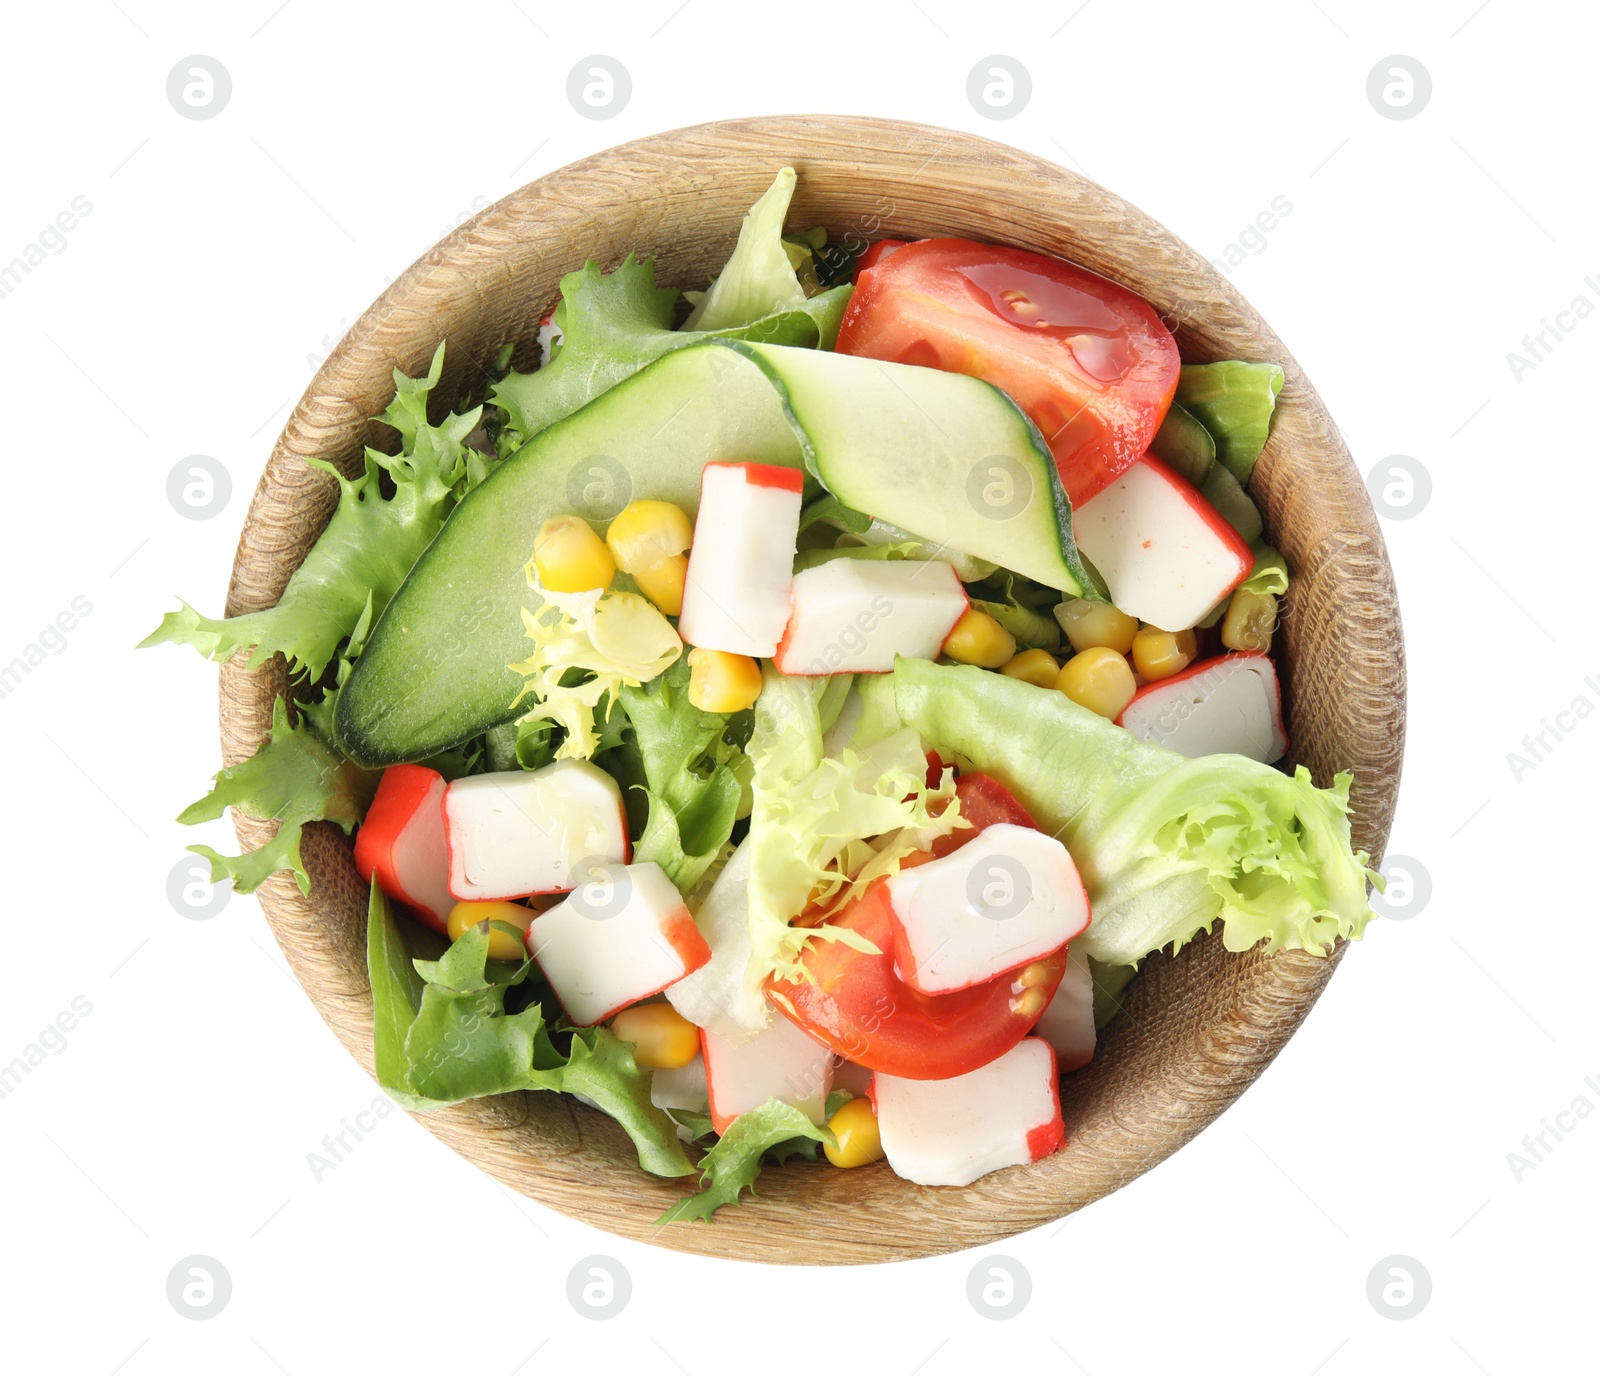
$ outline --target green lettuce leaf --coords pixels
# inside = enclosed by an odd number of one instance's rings
[[[370,888],[367,939],[368,972],[374,1007],[374,1070],[381,1089],[407,1109],[418,1110],[432,1106],[412,1087],[405,1047],[407,1035],[420,1010],[425,984],[417,973],[389,901],[374,880]]]
[[[1269,594],[1281,596],[1287,592],[1289,584],[1289,573],[1285,558],[1277,551],[1261,542],[1252,547],[1256,562],[1251,573],[1239,587],[1244,590],[1260,594]]]
[[[1367,855],[1353,851],[1348,813],[1350,775],[1340,774],[1329,789],[1318,789],[1303,766],[1291,776],[1239,755],[1214,755],[1191,760],[1142,740],[1055,692],[982,670],[901,659],[893,672],[897,712],[933,745],[958,752],[1011,788],[1044,828],[1064,840],[1084,880],[1095,917],[1081,940],[1087,955],[1104,964],[1135,965],[1153,950],[1179,947],[1220,919],[1227,949],[1301,949],[1324,956],[1337,938],[1358,938],[1372,916],[1367,900]]]
[[[1061,646],[1061,628],[1053,614],[1053,608],[1063,600],[1059,592],[1007,571],[1003,570],[968,590],[972,606],[987,612],[1016,639],[1019,649],[1042,648],[1054,651]]]
[[[735,250],[710,288],[705,293],[685,293],[695,306],[683,326],[687,330],[713,331],[744,326],[773,313],[802,306],[807,297],[781,233],[797,181],[794,168],[785,166],[743,219]]]
[[[514,1012],[507,1009],[508,994],[526,981],[534,964],[488,960],[489,923],[472,926],[436,961],[413,960],[414,978],[403,971],[404,941],[387,903],[375,898],[369,910],[368,959],[375,1006],[375,1055],[381,1086],[409,1109],[429,1110],[477,1097],[523,1090],[551,1090],[582,1095],[616,1120],[634,1143],[642,1169],[669,1178],[693,1173],[672,1119],[650,1102],[650,1073],[636,1065],[631,1047],[602,1027],[557,1030],[568,1046],[561,1050],[535,1001]]]
[[[739,1203],[743,1191],[754,1191],[754,1184],[766,1156],[775,1149],[784,1148],[783,1156],[794,1154],[796,1140],[835,1145],[833,1134],[826,1128],[815,1125],[801,1110],[774,1098],[762,1106],[737,1116],[700,1163],[702,1190],[680,1201],[657,1219],[658,1225],[682,1221],[710,1221],[718,1207]]]
[[[1202,423],[1215,441],[1217,459],[1245,487],[1268,436],[1277,396],[1284,383],[1284,372],[1280,365],[1229,360],[1207,364],[1182,365],[1174,401]]]
[[[644,829],[634,848],[634,862],[655,861],[683,893],[693,889],[727,843],[740,808],[742,787],[733,756],[744,754],[723,741],[730,716],[702,711],[688,700],[688,660],[682,659],[650,683],[621,687],[618,698],[633,728],[646,782],[648,813]]]
[[[506,411],[510,443],[520,443],[574,411],[662,355],[715,333],[728,337],[804,347],[831,347],[852,288],[843,285],[733,329],[706,332],[671,328],[676,290],[656,286],[651,262],[630,256],[613,272],[603,273],[593,261],[563,278],[554,320],[564,333],[561,347],[548,363],[533,373],[510,372],[491,389],[490,402]]]
[[[176,820],[187,825],[218,818],[230,806],[255,819],[278,822],[276,837],[238,857],[224,856],[203,844],[188,848],[210,861],[212,882],[230,879],[237,893],[252,892],[275,870],[292,869],[301,892],[309,894],[310,880],[299,855],[302,828],[308,821],[333,821],[348,835],[364,814],[377,783],[378,775],[358,768],[326,743],[309,722],[291,726],[284,699],[275,701],[273,723],[267,739],[252,758],[217,772],[211,792],[185,809]]]
[[[190,645],[212,660],[224,661],[249,648],[251,669],[282,652],[296,678],[317,681],[365,612],[376,618],[434,535],[466,486],[485,475],[490,461],[463,443],[478,425],[481,408],[448,417],[437,427],[426,423],[427,402],[442,373],[445,345],[440,343],[426,376],[414,380],[395,370],[396,397],[380,418],[400,433],[401,451],[392,456],[368,447],[363,473],[352,481],[320,459],[306,460],[336,478],[341,496],[332,517],[273,608],[233,618],[207,619],[186,603],[167,615],[140,648],[167,642]],[[393,496],[383,497],[379,483],[384,474],[393,482]]]
[[[870,950],[856,934],[826,924],[801,928],[789,925],[807,908],[818,904],[824,915],[843,905],[876,877],[897,872],[900,860],[965,823],[955,796],[953,771],[947,770],[937,787],[927,787],[925,754],[915,732],[904,729],[864,750],[846,748],[836,757],[824,757],[822,704],[830,680],[789,677],[766,665],[749,750],[754,766],[749,845],[748,920],[751,948],[746,987],[758,987],[770,974],[789,979],[803,978],[798,961],[810,940],[843,940]]]

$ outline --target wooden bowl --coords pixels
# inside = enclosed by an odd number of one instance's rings
[[[245,521],[228,595],[229,615],[272,606],[329,517],[338,496],[333,481],[301,461],[318,455],[356,473],[362,444],[379,438],[367,423],[391,398],[391,369],[422,373],[439,339],[448,339],[446,375],[435,400],[450,402],[505,341],[516,341],[518,366],[530,367],[537,324],[565,273],[591,258],[610,269],[630,251],[653,255],[660,282],[702,287],[731,251],[742,215],[786,163],[800,173],[790,225],[826,225],[833,237],[966,236],[1056,253],[1122,282],[1151,301],[1174,329],[1185,360],[1277,360],[1287,373],[1271,438],[1250,482],[1270,534],[1294,573],[1280,640],[1294,753],[1324,784],[1337,769],[1353,768],[1356,843],[1381,856],[1398,788],[1405,712],[1403,654],[1395,589],[1381,536],[1360,477],[1317,395],[1277,336],[1207,260],[1132,206],[1087,180],[1030,155],[968,134],[890,120],[788,116],[718,122],[641,139],[551,173],[491,206],[424,255],[364,314],[318,372],[275,445]],[[1174,957],[1147,960],[1091,1067],[1066,1078],[1062,1099],[1069,1146],[1043,1163],[997,1172],[963,1189],[926,1189],[899,1180],[882,1164],[850,1172],[800,1165],[764,1172],[756,1199],[703,1224],[652,1225],[694,1180],[662,1181],[641,1173],[626,1137],[609,1119],[564,1096],[523,1092],[418,1116],[421,1123],[496,1179],[568,1215],[621,1235],[691,1252],[766,1262],[867,1263],[975,1247],[1051,1221],[1111,1192],[1181,1147],[1241,1094],[1295,1031],[1333,972],[1338,956],[1231,954],[1204,938]],[[346,837],[320,823],[307,829],[303,855],[314,882],[307,898],[281,873],[260,888],[259,899],[293,971],[351,1055],[372,1068],[372,1008],[364,958],[365,895]],[[262,742],[286,677],[281,659],[252,674],[236,658],[221,673],[221,735],[228,764],[250,756]],[[235,815],[241,841],[257,845],[272,826]]]

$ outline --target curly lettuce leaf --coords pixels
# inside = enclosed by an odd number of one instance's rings
[[[472,926],[436,961],[411,961],[412,975],[404,971],[404,940],[388,905],[374,889],[368,924],[368,959],[375,1004],[375,1057],[381,1086],[406,1107],[424,1111],[483,1096],[523,1090],[552,1090],[582,1095],[618,1122],[634,1143],[642,1169],[669,1178],[693,1173],[672,1119],[650,1102],[650,1073],[636,1064],[631,1047],[602,1027],[568,1029],[558,1034],[569,1042],[565,1051],[556,1045],[538,1002],[507,1012],[507,994],[527,979],[533,962],[511,963],[488,960],[489,923]]]
[[[632,726],[645,777],[648,812],[643,832],[634,847],[634,862],[655,861],[682,892],[692,890],[727,844],[740,807],[742,788],[734,758],[743,754],[723,741],[730,716],[701,710],[688,700],[688,661],[682,658],[666,672],[647,684],[620,687],[618,699]]]
[[[683,328],[710,331],[747,325],[774,312],[803,305],[806,294],[781,231],[797,181],[794,168],[785,166],[743,219],[734,252],[706,293],[685,293],[695,304]]]
[[[604,715],[609,722],[622,689],[646,684],[670,667],[683,654],[683,643],[670,623],[654,606],[636,593],[591,591],[561,594],[542,587],[532,559],[525,568],[526,579],[541,601],[537,612],[522,610],[524,629],[535,648],[529,658],[507,666],[526,680],[512,707],[531,697],[534,705],[518,719],[519,725],[548,720],[565,733],[554,758],[592,758],[603,742],[595,720],[602,700],[607,704]]]
[[[617,269],[605,274],[593,260],[561,279],[561,299],[553,319],[563,333],[561,345],[546,365],[531,373],[510,372],[493,387],[489,400],[507,414],[504,448],[520,443],[573,412],[663,354],[705,338],[709,333],[775,344],[831,348],[852,289],[846,284],[728,330],[704,331],[672,328],[676,290],[656,285],[651,261],[629,255]]]
[[[308,821],[334,821],[347,835],[361,819],[375,789],[379,775],[358,768],[327,744],[308,721],[292,727],[284,699],[278,698],[268,738],[252,758],[217,772],[211,791],[180,813],[178,822],[187,825],[218,818],[230,806],[255,819],[279,823],[276,835],[258,848],[236,857],[225,856],[202,844],[188,848],[210,861],[212,882],[231,880],[236,892],[251,893],[275,870],[291,869],[302,894],[310,892],[310,879],[299,856],[302,828]]]
[[[765,1104],[737,1116],[700,1162],[702,1190],[679,1201],[656,1220],[658,1225],[682,1221],[710,1221],[717,1208],[738,1203],[745,1190],[752,1192],[765,1158],[774,1153],[781,1160],[800,1151],[800,1143],[810,1143],[814,1160],[815,1144],[837,1145],[830,1130],[816,1125],[800,1110],[775,1098]]]
[[[1318,789],[1303,766],[1291,776],[1239,755],[1187,758],[1139,739],[1057,693],[983,670],[900,659],[892,676],[899,715],[937,747],[955,751],[1011,788],[1044,828],[1063,839],[1083,877],[1095,916],[1081,940],[1086,955],[1106,965],[1136,965],[1151,951],[1180,947],[1220,919],[1227,949],[1298,949],[1325,956],[1337,938],[1358,938],[1373,915],[1367,902],[1368,856],[1353,849],[1348,813],[1351,775],[1341,773],[1330,788]]]
[[[435,534],[465,487],[486,474],[490,461],[463,443],[479,424],[481,406],[431,427],[425,418],[428,400],[442,373],[445,345],[440,343],[425,377],[412,379],[395,369],[396,396],[380,418],[400,433],[401,451],[393,456],[368,447],[362,474],[351,480],[321,459],[306,460],[337,479],[341,495],[336,510],[273,608],[232,618],[208,619],[186,603],[167,615],[140,648],[161,643],[187,644],[212,660],[225,661],[241,650],[251,650],[247,665],[254,669],[278,652],[284,654],[294,677],[317,681],[367,609],[377,616]],[[393,496],[384,497],[380,489],[381,474],[393,481]]]
[[[1281,365],[1229,360],[1211,363],[1182,365],[1174,401],[1203,424],[1215,443],[1217,460],[1231,472],[1241,486],[1247,485],[1254,466],[1268,438],[1276,400],[1285,380]]]
[[[955,795],[953,771],[946,770],[938,786],[928,788],[925,754],[915,731],[904,729],[862,751],[846,747],[837,757],[824,756],[822,701],[830,680],[786,677],[767,664],[748,751],[754,764],[749,850],[748,920],[751,946],[746,985],[755,989],[770,975],[792,980],[805,977],[798,961],[811,939],[840,940],[871,950],[856,933],[826,925],[799,928],[790,925],[805,909],[817,907],[825,914],[843,905],[876,877],[898,871],[900,859],[965,824]]]

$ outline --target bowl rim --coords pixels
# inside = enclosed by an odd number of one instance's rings
[[[1317,671],[1305,684],[1284,667],[1290,710],[1307,716],[1314,754],[1326,744],[1312,706],[1335,703],[1358,756],[1357,841],[1378,860],[1386,841],[1399,782],[1405,718],[1404,660],[1392,574],[1366,490],[1327,411],[1280,339],[1211,263],[1143,213],[1086,178],[1015,148],[965,132],[892,119],[804,115],[721,120],[643,136],[560,168],[503,196],[428,250],[366,310],[320,367],[278,439],[250,503],[229,583],[229,616],[272,605],[338,498],[332,479],[303,465],[304,456],[333,452],[349,461],[388,397],[372,402],[392,366],[416,371],[418,344],[446,292],[484,289],[467,271],[488,271],[519,235],[556,234],[673,166],[740,156],[799,169],[803,204],[808,166],[904,175],[926,147],[942,164],[932,181],[958,176],[993,200],[1018,184],[1081,240],[1071,256],[1096,270],[1134,252],[1158,264],[1160,293],[1134,283],[1196,352],[1226,357],[1230,341],[1246,341],[1285,366],[1286,382],[1274,431],[1250,485],[1276,538],[1283,523],[1311,523],[1313,587],[1303,590],[1307,611],[1285,627],[1285,653]],[[897,1181],[890,1191],[863,1188],[860,1221],[819,1230],[816,1190],[796,1191],[790,1170],[765,1173],[756,1204],[722,1211],[710,1227],[652,1225],[660,1208],[692,1187],[693,1177],[664,1183],[643,1174],[620,1203],[590,1175],[610,1124],[560,1095],[567,1121],[512,1094],[413,1117],[496,1179],[572,1217],[625,1237],[700,1254],[777,1263],[862,1263],[929,1255],[992,1242],[1061,1217],[1125,1184],[1186,1143],[1237,1098],[1273,1059],[1309,1011],[1345,950],[1322,960],[1297,952],[1219,957],[1221,941],[1200,939],[1175,957],[1152,957],[1132,987],[1128,1010],[1110,1030],[1155,1077],[1128,1103],[1094,1064],[1083,1075],[1083,1134],[1054,1158],[994,1174],[964,1189],[932,1191]],[[353,1056],[371,1073],[371,997],[365,975],[331,939],[323,909],[279,873],[257,891],[275,938],[315,1006]],[[243,653],[223,666],[219,693],[223,754],[229,766],[255,753],[286,680],[281,658],[250,672]],[[1145,1022],[1160,1022],[1159,989],[1191,985],[1225,980],[1234,996],[1227,1025],[1202,1027],[1171,1066],[1141,1043]],[[330,824],[314,824],[304,834],[304,857],[330,908],[348,900],[349,844]],[[1326,670],[1317,631],[1355,641],[1354,669]],[[243,844],[260,844],[273,826],[233,814]],[[1318,608],[1351,598],[1354,628]],[[519,1143],[530,1130],[551,1152],[534,1160]],[[932,198],[918,210],[926,224],[944,214]],[[449,366],[440,394],[456,395]],[[1072,1171],[1060,1167],[1076,1144]]]

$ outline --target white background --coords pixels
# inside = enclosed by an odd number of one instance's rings
[[[1520,781],[1506,755],[1580,694],[1600,705],[1594,590],[1596,322],[1585,321],[1518,381],[1506,356],[1581,293],[1599,304],[1592,147],[1596,20],[1572,5],[1275,3],[749,5],[717,0],[621,5],[199,3],[84,0],[8,10],[1,264],[81,194],[94,210],[0,305],[7,420],[0,662],[20,653],[78,595],[94,610],[1,705],[10,961],[0,1004],[0,1063],[80,997],[93,1010],[0,1106],[5,1243],[0,1256],[0,1362],[10,1370],[85,1373],[620,1370],[961,1372],[982,1363],[1093,1373],[1529,1372],[1593,1366],[1592,1254],[1600,1123],[1587,1117],[1518,1179],[1506,1157],[1580,1096],[1600,1108],[1591,840],[1600,723],[1589,718]],[[233,845],[226,822],[187,832],[170,821],[217,767],[213,668],[178,648],[131,653],[178,593],[217,613],[244,507],[275,434],[318,360],[384,285],[455,222],[544,171],[636,135],[716,117],[791,111],[903,116],[998,137],[1089,173],[1216,257],[1279,195],[1294,208],[1232,274],[1307,366],[1366,471],[1390,454],[1414,455],[1432,476],[1432,500],[1410,519],[1385,521],[1406,618],[1412,699],[1405,779],[1392,845],[1432,873],[1432,901],[1410,921],[1376,923],[1285,1053],[1238,1105],[1178,1156],[1083,1214],[995,1248],[1032,1275],[1033,1303],[1009,1322],[981,1318],[965,1299],[975,1253],[846,1273],[702,1261],[614,1239],[508,1195],[398,1112],[317,1182],[306,1157],[377,1093],[317,1018],[248,898],[209,921],[185,920],[166,900],[167,875],[190,841]],[[215,520],[184,520],[165,497],[168,470],[193,453],[216,455],[232,473],[233,499]],[[232,102],[209,121],[180,119],[164,95],[168,70],[190,53],[215,56],[232,74]],[[565,98],[567,71],[594,52],[626,64],[634,94],[614,119],[581,119]],[[232,1302],[208,1322],[181,1316],[165,1296],[168,1271],[191,1253],[216,1258],[232,1276]],[[968,104],[967,73],[992,53],[1020,58],[1033,77],[1029,107],[998,123]],[[578,1317],[565,1296],[569,1269],[592,1253],[622,1262],[633,1301],[606,1323]],[[1426,65],[1433,97],[1415,119],[1383,119],[1366,98],[1368,71],[1392,53]],[[1420,1261],[1434,1287],[1423,1313],[1397,1322],[1368,1302],[1368,1272],[1392,1253]]]

